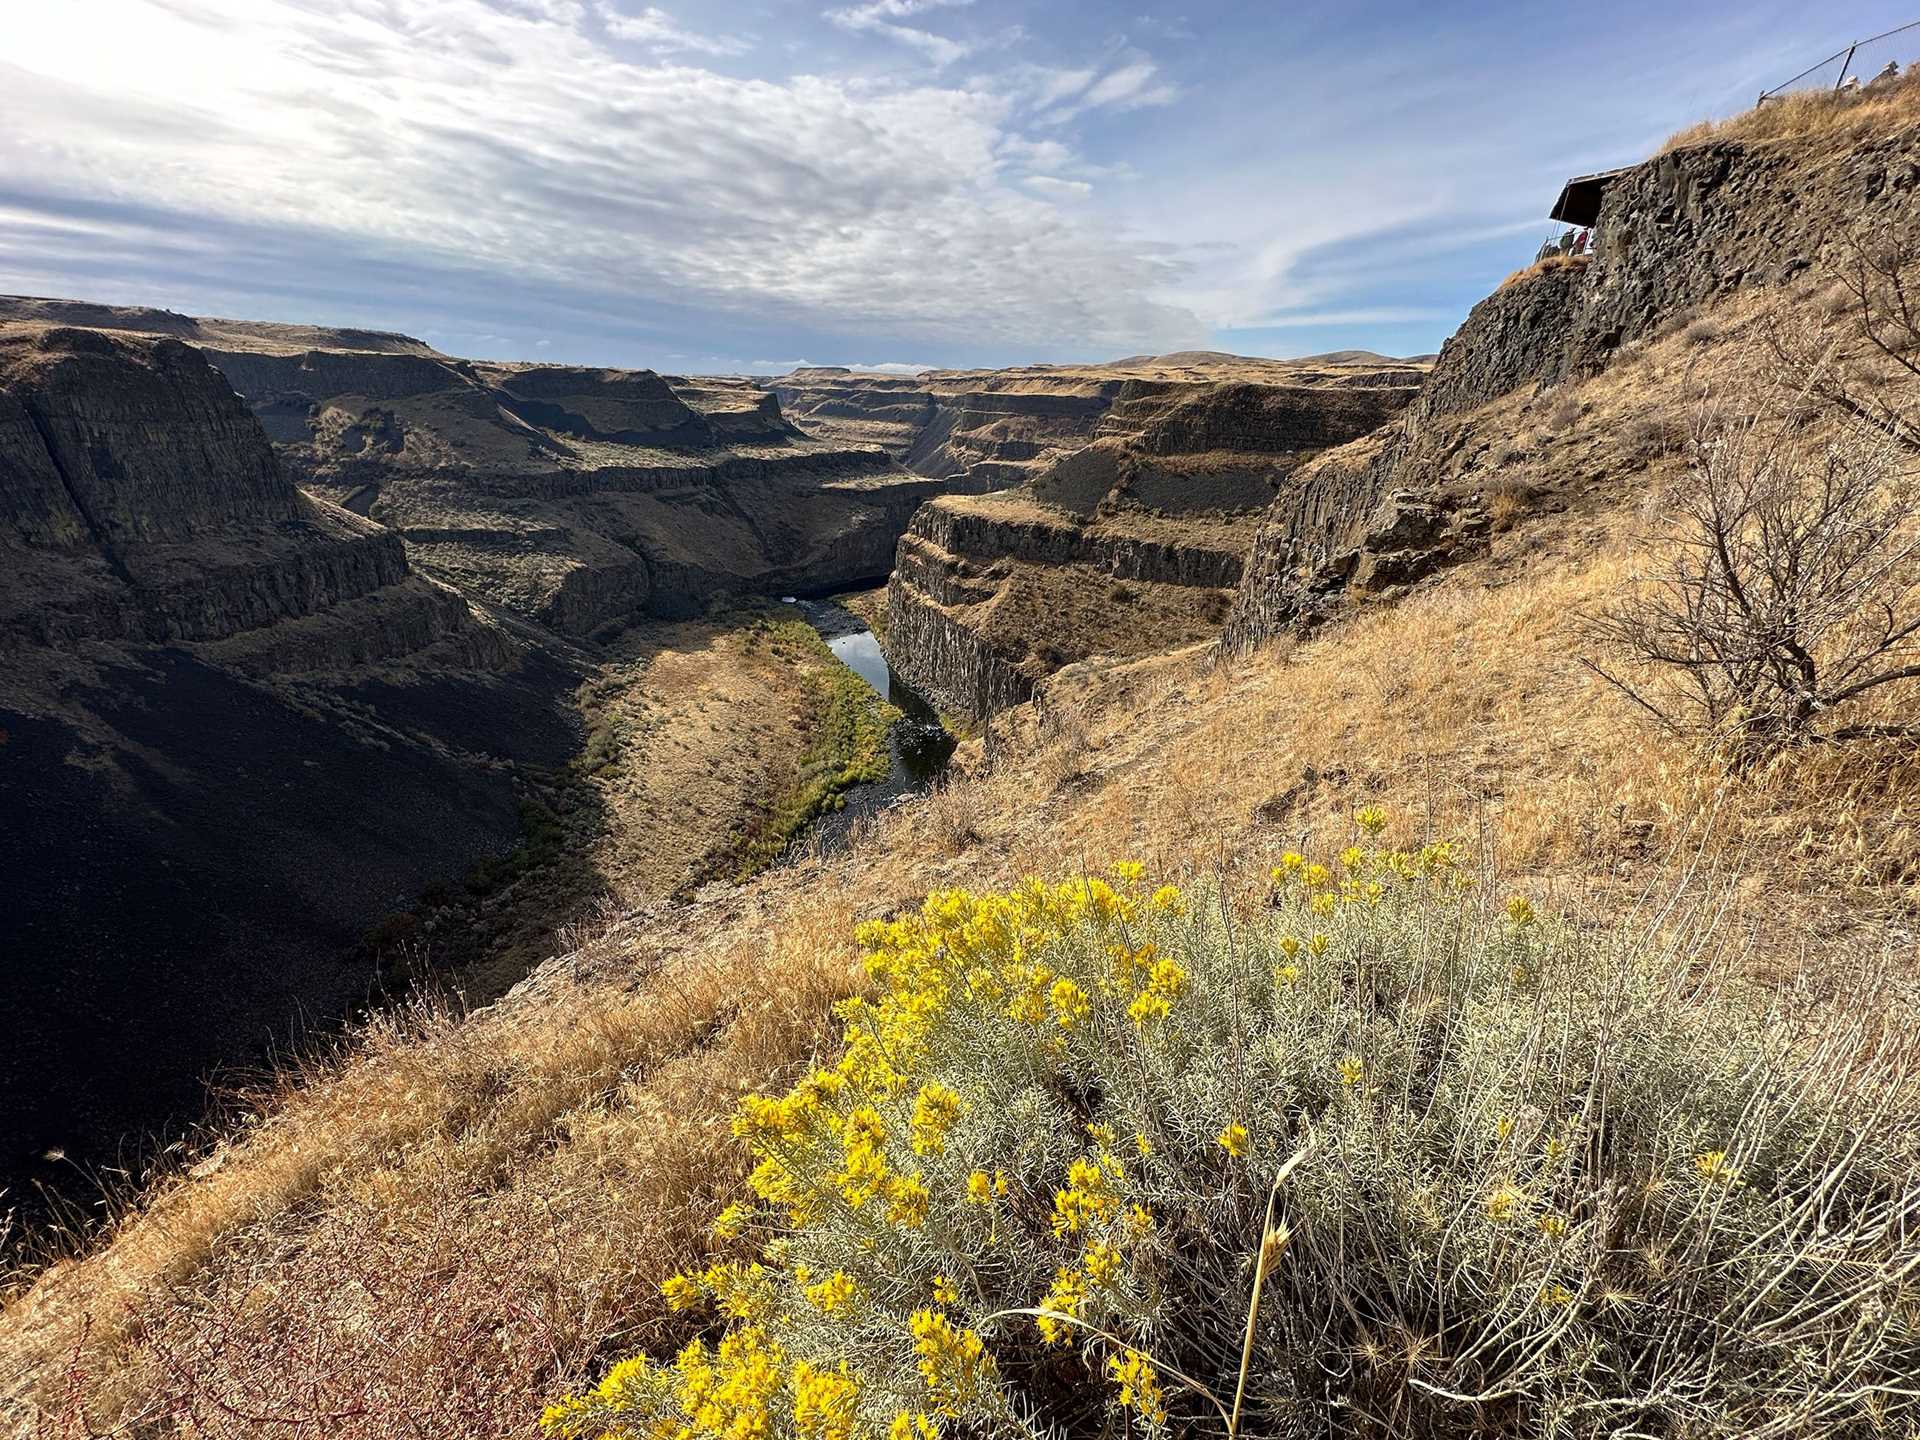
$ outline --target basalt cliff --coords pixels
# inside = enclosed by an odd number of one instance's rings
[[[1243,556],[1264,512],[1293,469],[1314,455],[1378,428],[1407,404],[1424,370],[1403,363],[1235,362],[1200,366],[1138,360],[1054,380],[1087,407],[1078,444],[1060,443],[1022,465],[1017,485],[967,488],[924,505],[901,542],[888,592],[888,652],[896,669],[952,713],[976,720],[1028,697],[1039,678],[1093,654],[1125,656],[1165,648],[1217,633],[1241,577]],[[1044,381],[1022,374],[1017,394],[1027,398]],[[951,455],[955,426],[941,441]],[[962,474],[978,480],[978,462]]]
[[[56,321],[168,335],[195,344],[254,412],[295,484],[403,538],[416,569],[569,637],[633,619],[694,616],[718,598],[746,593],[827,591],[886,576],[896,540],[916,506],[941,486],[897,466],[879,446],[814,438],[783,417],[777,396],[749,383],[562,365],[485,364],[447,356],[403,335],[213,320],[71,302],[0,299],[0,319]]]

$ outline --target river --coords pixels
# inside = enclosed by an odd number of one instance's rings
[[[856,820],[872,816],[904,796],[925,790],[944,769],[955,749],[956,739],[942,724],[937,711],[891,668],[874,633],[855,614],[829,597],[821,599],[787,599],[823,637],[837,658],[903,714],[888,738],[891,751],[889,775],[883,780],[858,785],[845,792],[846,806],[817,820],[806,833],[824,850],[832,852],[845,848]]]

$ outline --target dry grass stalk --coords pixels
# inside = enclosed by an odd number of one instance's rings
[[[1717,141],[1768,141],[1820,136],[1847,142],[1883,135],[1920,115],[1920,76],[1911,71],[1899,80],[1867,86],[1856,91],[1832,91],[1813,87],[1770,99],[1755,108],[1721,121],[1704,121],[1673,134],[1659,152]]]

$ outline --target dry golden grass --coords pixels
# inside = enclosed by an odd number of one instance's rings
[[[1505,289],[1513,285],[1530,281],[1546,274],[1562,270],[1584,270],[1592,261],[1592,255],[1566,255],[1554,254],[1545,257],[1507,276],[1498,288]]]
[[[1920,75],[1911,70],[1904,77],[1851,91],[1835,91],[1818,87],[1779,96],[1738,115],[1720,121],[1704,121],[1675,133],[1662,145],[1661,154],[1680,148],[1720,140],[1762,141],[1821,136],[1848,143],[1879,136],[1920,117]]]

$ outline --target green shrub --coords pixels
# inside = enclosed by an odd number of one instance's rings
[[[1490,908],[1438,845],[1414,854],[1354,848],[1328,868],[1286,856],[1266,908],[1141,884],[1139,867],[1000,895],[935,894],[914,917],[862,927],[878,999],[844,1004],[845,1054],[779,1098],[749,1097],[734,1125],[757,1159],[753,1205],[729,1207],[715,1227],[743,1256],[667,1282],[667,1299],[712,1326],[673,1360],[635,1357],[543,1417],[554,1436],[874,1436],[1215,1433],[1288,1434],[1703,1436],[1909,1434],[1920,1413],[1920,1147],[1912,1091],[1894,1062],[1628,934],[1584,936],[1539,922],[1523,898]]]

